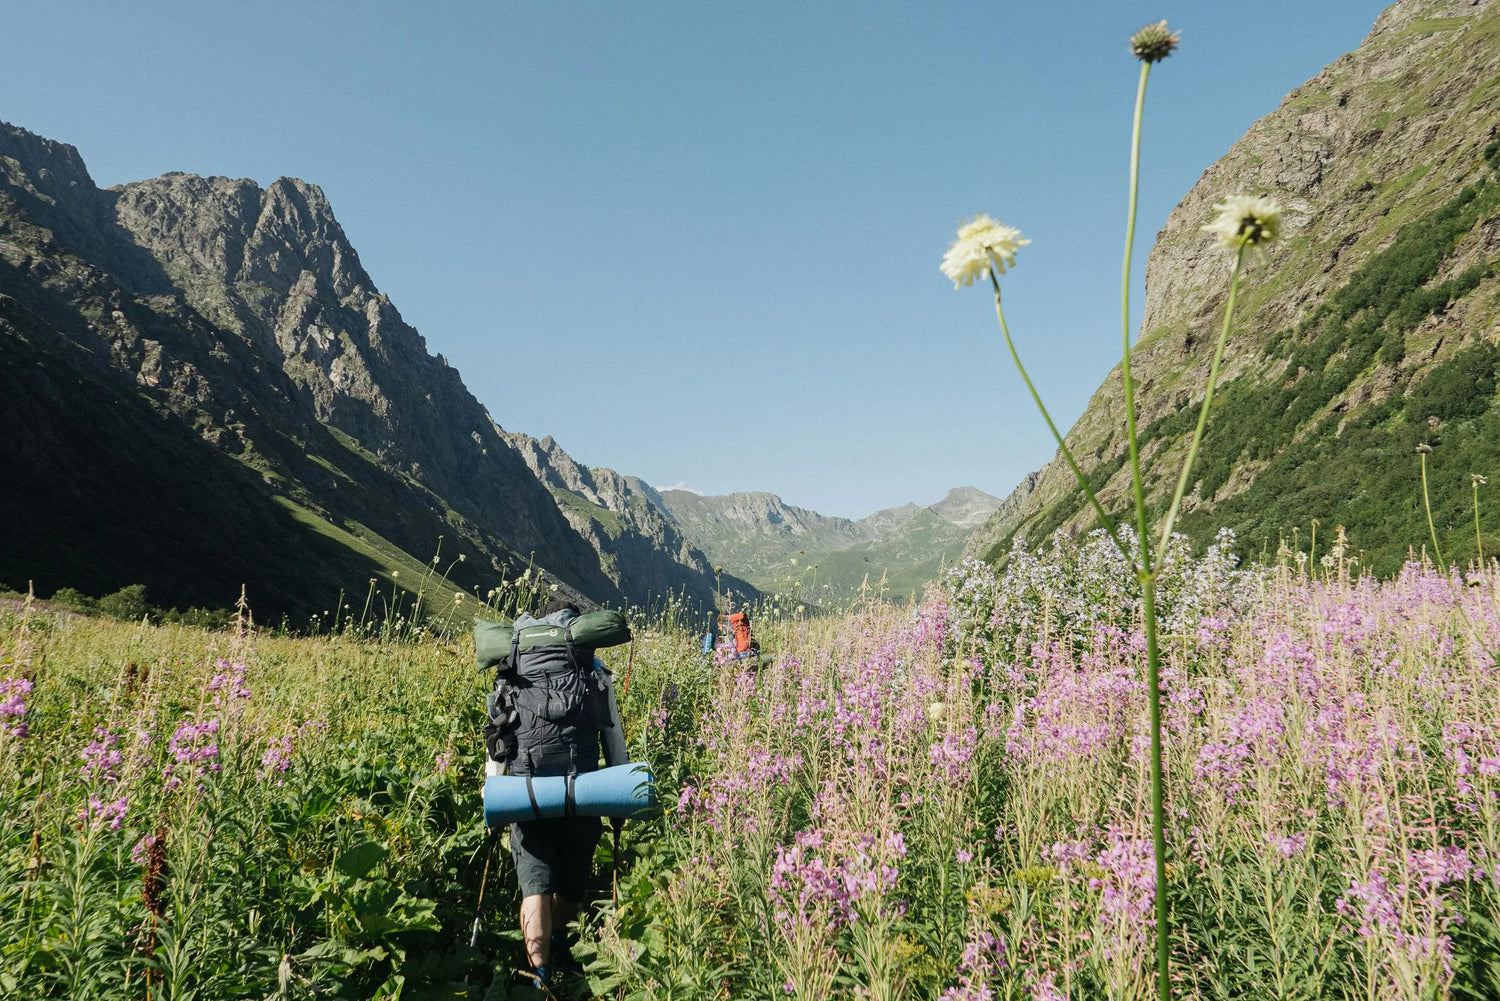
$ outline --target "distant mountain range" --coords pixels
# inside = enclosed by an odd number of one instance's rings
[[[787,594],[797,590],[820,596],[822,587],[846,593],[867,582],[874,587],[882,581],[891,594],[905,596],[916,592],[947,563],[957,560],[969,536],[997,509],[1001,501],[972,487],[954,488],[942,501],[926,507],[910,504],[880,511],[858,521],[826,516],[784,503],[776,494],[753,492],[708,497],[682,490],[661,490],[660,503],[681,531],[716,562],[735,569],[762,591]]]
[[[561,591],[589,602],[646,605],[671,595],[690,606],[711,607],[721,590],[750,601],[760,594],[735,562],[742,551],[712,557],[663,496],[639,479],[578,465],[553,441],[505,432],[367,275],[318,186],[285,177],[263,189],[252,181],[178,173],[108,189],[97,188],[75,148],[0,122],[0,506],[0,585],[49,593],[65,585],[96,595],[141,582],[156,605],[228,606],[244,586],[262,618],[330,611],[341,601],[357,606],[371,587],[423,590],[468,615],[490,588],[534,563]],[[949,549],[949,522],[936,515],[935,525],[891,550],[891,559],[936,565],[922,542]],[[862,530],[847,538],[882,559],[877,533]],[[772,575],[781,564],[754,556]]]

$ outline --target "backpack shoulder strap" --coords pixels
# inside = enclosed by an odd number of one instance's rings
[[[512,636],[511,650],[508,656],[501,661],[497,668],[497,680],[503,672],[508,671],[513,673],[519,670],[519,653],[520,631],[516,630]]]

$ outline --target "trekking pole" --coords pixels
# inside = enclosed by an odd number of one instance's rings
[[[623,699],[628,693],[628,688],[633,666],[634,642],[633,637],[628,647],[627,666],[623,679],[621,693]]]
[[[489,828],[488,832],[485,865],[483,869],[476,907],[476,913],[472,928],[470,943],[471,949],[476,948],[480,925],[480,917],[485,887],[490,864],[498,837],[498,828]],[[464,985],[467,989],[470,974],[466,971],[464,977]]]
[[[498,839],[498,828],[491,827],[488,833],[485,864],[483,869],[476,907],[476,914],[473,923],[470,944],[471,949],[476,947],[480,928],[480,917],[482,910],[483,899],[489,868],[494,852],[494,847]]]
[[[624,822],[624,817],[611,817],[611,824],[613,839],[613,851],[611,859],[611,870],[612,903],[618,905],[618,874],[620,859],[620,840]]]

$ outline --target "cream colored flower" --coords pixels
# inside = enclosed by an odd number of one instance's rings
[[[1032,242],[1022,237],[1018,229],[1003,224],[982,213],[960,228],[955,241],[947,251],[940,267],[944,274],[954,282],[955,289],[972,284],[976,279],[988,277],[992,267],[998,276],[1014,265],[1017,248]]]
[[[1214,235],[1219,247],[1236,252],[1244,247],[1246,260],[1264,261],[1267,247],[1280,236],[1280,205],[1272,199],[1262,196],[1234,195],[1215,205],[1214,209],[1218,214],[1212,222],[1201,227],[1203,231]]]
[[[941,701],[936,701],[927,705],[927,718],[931,721],[935,722],[941,719],[944,714],[947,707],[945,703]]]

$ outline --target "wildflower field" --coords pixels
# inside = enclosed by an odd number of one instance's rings
[[[598,903],[584,918],[561,996],[624,998],[1138,998],[1152,991],[1154,899],[1143,638],[1136,578],[1111,541],[1100,535],[1033,551],[1018,543],[1003,572],[972,562],[949,571],[917,608],[867,601],[841,617],[761,616],[757,625],[776,662],[755,671],[697,653],[693,637],[668,621],[638,624],[635,651],[611,650],[633,752],[655,766],[665,811],[627,826],[618,865],[607,835],[596,859]],[[19,605],[0,612],[0,992],[18,998],[526,998],[507,852],[489,854],[479,811],[483,680],[463,640],[410,634],[401,642],[120,623]],[[1180,540],[1163,552],[1160,587],[1173,995],[1185,998],[1492,998],[1500,996],[1500,581],[1493,572],[1446,575],[1415,563],[1392,581],[1358,576],[1338,549],[1313,565],[1286,555],[1276,568],[1239,568],[1228,535],[1196,558]]]
[[[759,672],[720,670],[698,712],[683,712],[671,686],[647,726],[682,779],[665,831],[598,920],[596,982],[604,995],[632,997],[1132,999],[1151,995],[1155,971],[1145,652],[1133,572],[1104,535],[1034,553],[1018,545],[1003,574],[973,562],[951,571],[915,612],[873,605],[803,629],[774,665]],[[1494,573],[1446,576],[1414,563],[1393,581],[1354,576],[1340,549],[1314,575],[1291,557],[1278,569],[1239,569],[1227,535],[1196,559],[1179,540],[1162,554],[1163,672],[1173,995],[1185,998],[1491,998],[1500,996],[1500,622]]]

